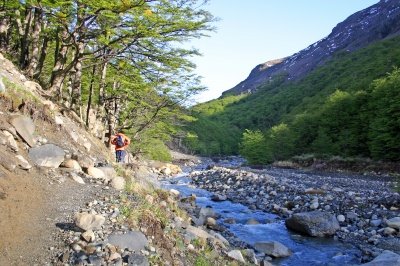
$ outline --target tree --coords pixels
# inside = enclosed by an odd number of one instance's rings
[[[266,147],[265,138],[263,134],[260,130],[252,131],[247,129],[243,132],[242,139],[240,145],[240,154],[247,160],[249,164],[254,165],[261,164],[265,164],[271,160],[270,156],[267,155],[266,151]]]
[[[373,89],[371,93],[370,106],[371,110],[373,110],[371,117],[368,138],[369,136],[369,147],[373,158],[383,158],[389,160],[397,161],[400,160],[400,93],[400,69],[396,68],[384,78],[374,81],[373,85]]]

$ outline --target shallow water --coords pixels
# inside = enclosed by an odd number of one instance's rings
[[[284,220],[280,219],[277,215],[255,210],[251,210],[242,204],[234,203],[230,201],[216,202],[210,200],[212,193],[195,187],[190,184],[190,179],[185,175],[176,178],[163,181],[162,186],[166,189],[175,189],[179,191],[184,198],[192,194],[196,194],[196,204],[201,207],[210,206],[221,216],[217,222],[224,225],[227,229],[240,239],[248,244],[252,246],[257,242],[268,241],[277,241],[288,247],[294,254],[287,258],[273,260],[274,265],[294,265],[298,266],[325,265],[359,265],[361,252],[352,245],[342,243],[329,238],[315,238],[302,236],[287,230],[284,224]],[[228,218],[235,218],[236,224],[227,224],[222,221]],[[256,219],[260,224],[250,225],[245,223],[250,219]]]

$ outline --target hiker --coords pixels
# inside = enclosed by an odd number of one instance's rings
[[[121,132],[120,132],[111,137],[111,144],[115,145],[116,158],[116,162],[124,162],[124,158],[126,153],[125,151],[126,147],[130,144],[131,140],[129,140],[131,139]]]

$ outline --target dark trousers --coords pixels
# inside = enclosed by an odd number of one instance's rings
[[[124,162],[125,152],[124,150],[116,150],[116,162]]]

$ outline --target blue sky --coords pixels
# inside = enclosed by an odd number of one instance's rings
[[[270,60],[289,56],[305,48],[311,44],[327,36],[336,25],[352,14],[379,2],[378,0],[245,0],[211,0],[204,8],[211,12],[214,16],[219,17],[221,21],[214,23],[218,30],[206,38],[192,41],[189,45],[198,49],[204,56],[192,58],[197,66],[196,73],[203,77],[202,84],[209,89],[197,96],[195,100],[199,103],[220,97],[223,91],[230,89],[246,78],[255,66]]]

